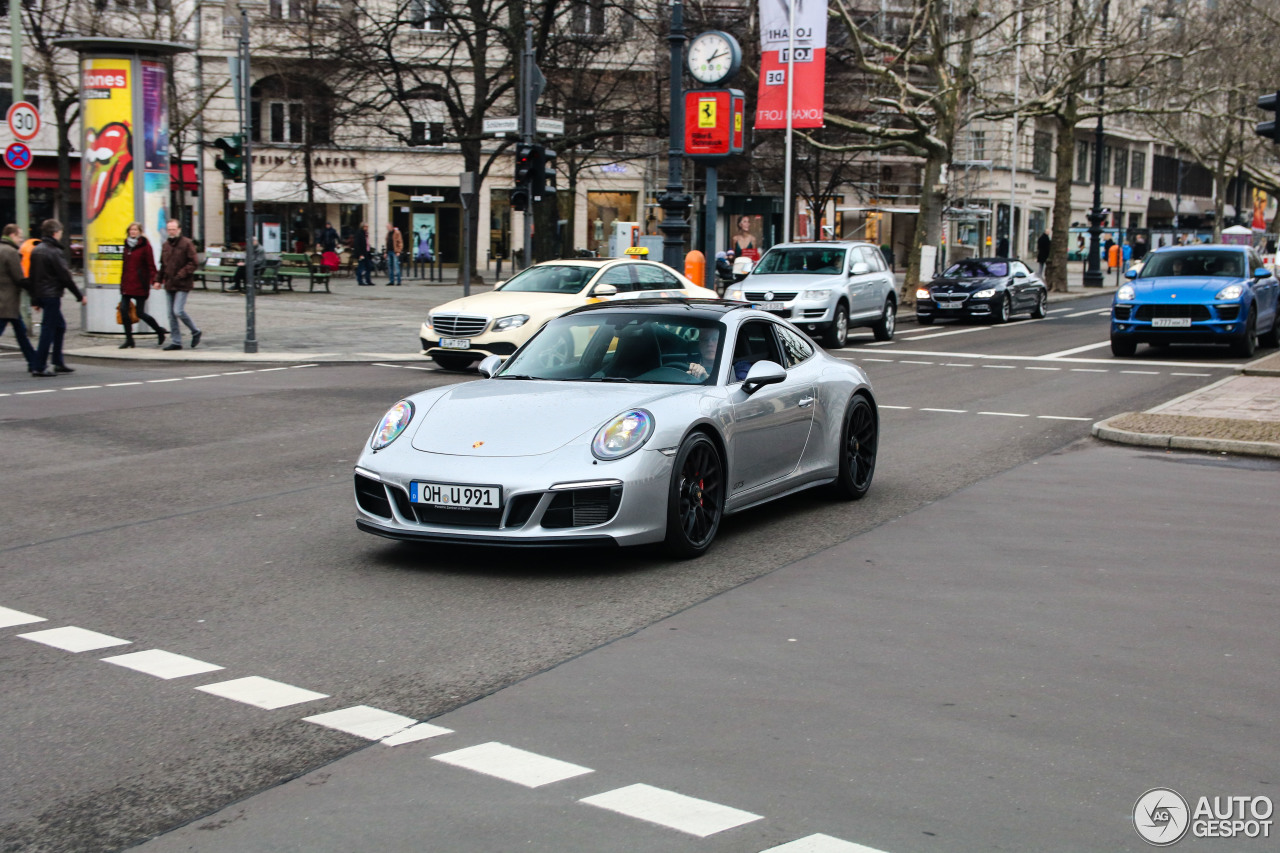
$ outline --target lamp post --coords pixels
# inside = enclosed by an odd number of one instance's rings
[[[683,272],[682,255],[686,237],[691,228],[686,217],[692,199],[683,192],[682,169],[684,127],[682,74],[683,70],[683,50],[685,38],[683,26],[683,9],[681,0],[672,0],[670,33],[668,38],[670,54],[670,130],[668,160],[668,178],[665,191],[658,199],[665,214],[660,227],[664,234],[662,262],[672,269]]]
[[[1103,109],[1105,93],[1106,65],[1105,53],[1099,58],[1099,82],[1097,104],[1099,110],[1095,133],[1093,206],[1088,216],[1090,236],[1087,266],[1083,276],[1083,286],[1088,287],[1102,287],[1104,278],[1100,268],[1100,238],[1105,215],[1102,206],[1102,163],[1104,147]],[[1102,48],[1105,52],[1108,32],[1108,20],[1110,0],[1104,0],[1101,20]]]

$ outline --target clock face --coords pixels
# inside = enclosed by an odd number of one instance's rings
[[[701,83],[711,85],[726,79],[736,72],[741,57],[741,53],[736,41],[726,34],[713,31],[698,35],[690,44],[687,56],[687,64],[690,74]]]

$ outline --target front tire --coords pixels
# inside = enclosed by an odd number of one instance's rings
[[[830,487],[834,497],[845,500],[858,500],[865,496],[870,487],[874,473],[878,447],[878,415],[867,397],[857,393],[851,400],[845,415],[841,436],[839,470],[836,480]]]
[[[932,325],[934,321],[934,317],[931,315],[917,315],[917,324],[924,326]]]
[[[1137,344],[1132,341],[1119,339],[1113,336],[1110,343],[1113,355],[1117,357],[1132,357],[1136,352]]]
[[[1278,310],[1274,316],[1271,329],[1266,333],[1259,336],[1260,345],[1270,348],[1280,347],[1280,310]]]
[[[474,355],[447,354],[442,354],[438,353],[431,355],[432,360],[440,367],[445,370],[459,372],[467,370],[477,359]]]
[[[893,339],[896,326],[896,305],[892,299],[887,299],[880,319],[872,326],[874,335],[876,341],[889,341]]]
[[[827,330],[823,339],[824,346],[829,349],[839,349],[844,347],[848,339],[849,319],[848,308],[844,302],[839,302],[836,308],[831,325]]]
[[[1044,319],[1047,315],[1047,293],[1044,291],[1040,291],[1030,316],[1034,319]]]
[[[1008,322],[1011,312],[1011,300],[1007,291],[1000,300],[998,309],[993,315],[993,322],[996,324],[1003,324]]]
[[[675,457],[668,497],[665,548],[672,556],[683,559],[699,557],[710,548],[722,517],[725,500],[724,467],[718,448],[705,433],[695,432],[685,439]]]
[[[1232,350],[1235,355],[1246,358],[1251,357],[1256,353],[1258,343],[1256,311],[1252,306],[1246,322],[1245,330],[1232,346]]]

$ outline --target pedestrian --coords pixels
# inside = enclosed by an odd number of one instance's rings
[[[1134,261],[1140,262],[1144,259],[1148,249],[1146,241],[1144,236],[1140,234],[1136,235],[1132,251],[1132,256]]]
[[[360,228],[355,232],[352,249],[355,266],[355,275],[358,286],[372,286],[371,256],[369,235],[368,233],[369,227],[367,223],[361,223]]]
[[[266,254],[257,237],[253,237],[250,253],[252,257],[253,271],[256,283],[260,283],[266,267]],[[246,280],[246,266],[245,261],[239,261],[229,291],[236,292],[243,290]]]
[[[321,232],[319,242],[322,248],[322,252],[336,253],[339,235],[330,222],[326,222],[324,228]]]
[[[162,348],[166,351],[182,350],[182,330],[179,323],[185,324],[191,333],[191,346],[194,350],[199,345],[202,334],[185,310],[187,299],[194,285],[194,275],[198,261],[194,243],[182,234],[180,223],[171,218],[166,225],[168,238],[163,245],[158,279],[152,288],[165,290],[168,301],[170,343]]]
[[[11,323],[19,346],[27,363],[29,372],[35,372],[36,351],[30,342],[26,328],[21,318],[20,293],[29,290],[29,280],[23,271],[19,246],[22,240],[22,232],[19,226],[11,223],[5,226],[0,241],[0,334]]]
[[[404,241],[403,236],[397,227],[389,221],[388,226],[385,248],[387,254],[388,272],[389,277],[388,286],[395,286],[402,285],[401,257],[404,250]]]
[[[1127,240],[1123,242],[1121,251],[1123,268],[1127,270],[1130,265],[1133,251],[1131,244]]]
[[[1047,227],[1037,239],[1037,252],[1038,274],[1042,279],[1045,276],[1048,263],[1050,259],[1052,251],[1052,240]]]
[[[135,346],[131,316],[136,314],[137,319],[147,324],[157,335],[157,346],[163,347],[167,333],[146,311],[146,303],[156,276],[156,264],[154,254],[140,222],[132,222],[127,228],[121,273],[120,290],[121,297],[118,309],[126,337],[120,348],[131,348]]]
[[[1003,258],[1009,257],[1009,240],[1007,236],[1001,236],[998,241],[997,244],[996,256]]]
[[[76,285],[67,266],[64,249],[60,242],[63,232],[62,222],[49,218],[41,224],[42,241],[31,252],[30,283],[34,309],[42,312],[41,333],[31,371],[33,376],[46,377],[75,371],[64,362],[63,347],[66,325],[61,309],[61,298],[68,288],[81,304],[87,304],[87,298]],[[52,368],[48,365],[51,357]]]

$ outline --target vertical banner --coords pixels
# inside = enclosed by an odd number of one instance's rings
[[[782,129],[786,127],[787,79],[791,3],[795,4],[794,72],[792,128],[815,128],[823,126],[827,21],[827,0],[760,0],[760,14],[762,58],[755,128],[760,129]]]
[[[143,192],[143,213],[141,221],[158,263],[163,241],[167,238],[166,225],[169,215],[170,186],[169,119],[167,96],[167,70],[164,62],[144,59],[141,63],[142,87],[142,108],[143,156],[145,174]]]
[[[126,229],[135,216],[135,190],[132,59],[85,58],[82,62],[82,195],[85,226],[85,251],[87,284],[119,285]]]

